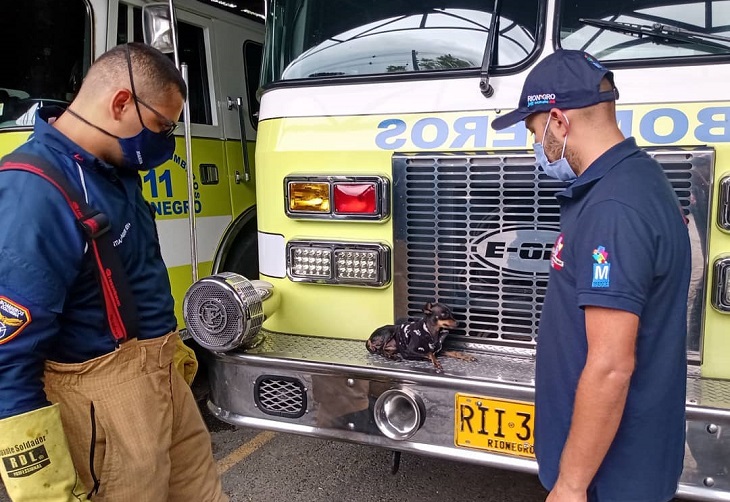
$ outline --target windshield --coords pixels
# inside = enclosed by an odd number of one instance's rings
[[[349,0],[334,2],[330,0],[274,0],[268,22],[263,74],[263,85],[280,80],[325,77],[352,76],[481,68],[494,2],[487,0],[452,0],[436,2],[432,0]],[[515,0],[503,2],[493,63],[497,67],[515,66],[526,60],[536,49],[540,19],[539,0]]]
[[[585,50],[603,61],[687,57],[703,57],[711,55],[730,55],[730,42],[722,40],[715,36],[725,37],[730,36],[730,0],[701,1],[611,0],[570,0],[561,2],[560,23],[560,44],[562,48]],[[592,20],[607,21],[599,27],[587,25]],[[642,26],[641,30],[637,30],[635,26],[622,26],[616,23],[625,23]],[[662,37],[661,32],[676,36]],[[643,35],[639,37],[637,31],[642,31]],[[694,33],[687,37],[687,31]],[[685,30],[677,32],[673,28]]]
[[[36,109],[45,104],[65,104],[72,99],[79,87],[90,60],[90,19],[84,0],[25,0],[21,2],[4,2],[0,10],[0,32],[6,42],[3,54],[3,70],[0,74],[0,128],[32,126]]]

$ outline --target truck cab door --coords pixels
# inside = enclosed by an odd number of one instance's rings
[[[216,35],[218,66],[220,73],[220,87],[221,97],[224,102],[222,108],[222,121],[225,140],[225,149],[229,172],[230,198],[234,218],[255,205],[255,143],[257,123],[258,102],[255,97],[259,82],[263,35],[263,24],[243,18],[235,19],[230,18],[213,20],[213,27]]]
[[[213,21],[209,18],[178,8],[176,12],[180,62],[188,64],[188,98],[191,116],[192,156],[191,166],[194,176],[194,209],[196,213],[196,228],[198,276],[210,275],[214,253],[224,231],[231,221],[231,210],[223,135],[223,128],[215,69]],[[186,170],[188,166],[185,150],[184,129],[181,125],[176,133],[176,149],[173,159],[158,167],[142,174],[143,193],[155,208],[162,255],[168,268],[178,319],[182,319],[181,306],[183,296],[192,281],[189,210]],[[142,41],[141,5],[119,2],[116,14],[116,34],[110,37],[110,46],[129,41]]]

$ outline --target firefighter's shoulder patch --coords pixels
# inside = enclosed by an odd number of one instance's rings
[[[25,307],[15,302],[4,296],[0,296],[0,345],[7,342],[18,335],[31,321],[31,316],[29,310]]]

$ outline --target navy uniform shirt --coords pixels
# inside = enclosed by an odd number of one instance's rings
[[[116,345],[106,320],[100,287],[95,276],[95,266],[85,253],[86,242],[66,201],[55,187],[37,175],[18,171],[0,172],[0,316],[0,419],[32,410],[47,404],[41,379],[46,359],[62,362],[82,362],[113,351]],[[61,170],[73,186],[86,196],[90,206],[109,216],[115,248],[126,270],[139,315],[139,338],[152,338],[164,335],[177,328],[169,280],[156,237],[155,223],[141,192],[137,172],[123,172],[93,157],[47,123],[48,116],[59,111],[44,108],[36,118],[33,137],[18,150],[41,156]]]
[[[588,357],[584,307],[595,306],[632,312],[640,317],[635,365],[624,413],[614,441],[596,475],[589,493],[603,501],[630,502],[666,501],[673,497],[683,465],[685,430],[687,296],[690,274],[690,245],[686,225],[675,194],[660,165],[637,147],[634,138],[628,138],[604,153],[568,188],[558,195],[561,209],[561,233],[553,249],[549,282],[539,328],[536,373],[536,451],[541,482],[550,490],[558,478],[560,457],[570,428],[577,384]]]

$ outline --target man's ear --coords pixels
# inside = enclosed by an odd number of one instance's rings
[[[112,96],[110,104],[110,111],[114,120],[120,121],[126,109],[130,106],[134,107],[134,99],[132,93],[126,89],[117,89]]]
[[[432,305],[429,301],[429,303],[426,303],[423,308],[423,312],[426,314],[431,314],[432,312]]]
[[[570,122],[569,120],[563,111],[557,108],[552,108],[549,113],[550,113],[550,123],[549,127],[553,127],[554,135],[556,135],[555,132],[559,132],[562,137],[566,136],[568,134],[570,126]]]

